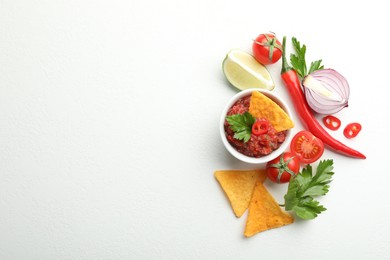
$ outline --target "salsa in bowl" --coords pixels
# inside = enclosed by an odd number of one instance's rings
[[[235,157],[244,162],[255,164],[265,163],[275,158],[287,149],[292,137],[291,128],[295,127],[291,119],[291,114],[290,110],[284,101],[275,94],[270,91],[256,88],[257,89],[249,89],[239,92],[231,98],[222,113],[220,121],[220,133],[222,141],[227,150]]]

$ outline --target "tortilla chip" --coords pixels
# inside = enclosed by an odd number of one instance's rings
[[[249,212],[244,233],[245,237],[250,237],[260,232],[290,224],[294,222],[293,217],[283,211],[275,200],[260,181],[258,181],[255,186],[249,207]]]
[[[263,94],[258,91],[253,91],[250,101],[249,112],[253,117],[258,118],[264,118],[268,119],[277,132],[283,131],[294,127],[294,123],[288,115],[279,105],[269,98]]]
[[[236,217],[241,217],[248,207],[249,203],[251,199],[253,189],[257,180],[261,183],[265,181],[266,177],[266,172],[263,170],[226,170],[222,171],[216,171],[215,176],[228,198]]]

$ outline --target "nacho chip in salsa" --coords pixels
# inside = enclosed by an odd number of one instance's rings
[[[256,118],[266,118],[270,122],[277,132],[278,132],[290,129],[294,127],[294,123],[285,111],[276,103],[271,99],[258,91],[253,91],[252,94],[249,107],[249,113]]]

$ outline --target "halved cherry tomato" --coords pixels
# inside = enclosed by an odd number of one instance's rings
[[[345,137],[350,139],[351,138],[356,137],[358,135],[362,128],[361,124],[357,123],[350,123],[345,127],[344,132],[343,131]]]
[[[339,129],[341,125],[341,121],[337,117],[330,115],[323,117],[323,122],[325,126],[331,130],[335,131],[335,130]]]
[[[299,158],[300,162],[308,164],[317,161],[322,155],[324,151],[324,145],[322,141],[318,138],[314,136],[311,132],[304,130],[297,133],[293,138],[290,145],[291,152]]]
[[[257,119],[253,125],[252,126],[252,134],[256,135],[254,136],[259,136],[264,134],[268,132],[269,128],[269,122],[265,119]]]
[[[282,54],[282,46],[281,44],[274,34],[270,33],[266,33],[268,34],[260,34],[254,41],[252,46],[253,54],[253,55],[258,62],[264,65],[274,64],[275,63],[281,58]]]
[[[298,158],[291,153],[289,152],[285,152],[273,160],[267,163],[266,168],[267,177],[272,181],[278,183],[284,183],[289,182],[289,181],[291,177],[297,175],[300,169],[300,164]]]

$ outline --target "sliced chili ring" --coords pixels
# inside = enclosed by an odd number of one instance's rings
[[[323,122],[325,126],[329,129],[334,131],[340,128],[341,124],[341,121],[337,117],[330,115],[323,117]]]
[[[351,123],[346,126],[343,132],[345,137],[350,139],[356,137],[358,135],[362,128],[361,124],[354,122],[356,123]]]
[[[267,133],[269,129],[269,122],[265,119],[259,119],[255,121],[255,122],[252,126],[252,134],[256,136],[259,136]]]

